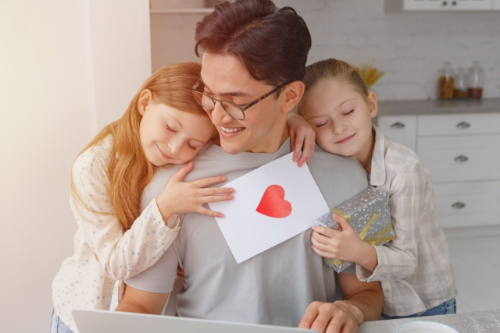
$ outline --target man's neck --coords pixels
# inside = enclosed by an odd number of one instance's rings
[[[288,126],[285,124],[278,133],[278,129],[273,130],[277,133],[270,138],[263,139],[262,144],[257,145],[247,150],[247,152],[258,153],[274,153],[280,149],[283,144],[289,137]]]

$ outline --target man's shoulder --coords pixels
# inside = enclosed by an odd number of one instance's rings
[[[325,151],[318,146],[316,146],[313,158],[308,164],[309,169],[319,188],[326,200],[330,208],[332,208],[351,198],[369,187],[366,173],[362,166],[353,158],[332,154]]]

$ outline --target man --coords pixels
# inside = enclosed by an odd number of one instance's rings
[[[379,319],[381,313],[383,298],[379,283],[362,283],[352,272],[336,274],[311,250],[310,229],[240,264],[236,263],[214,218],[199,214],[184,214],[179,235],[172,245],[153,267],[126,281],[128,286],[118,311],[160,313],[174,284],[178,263],[185,272],[184,286],[177,298],[177,311],[179,316],[219,320],[311,328],[320,332],[354,332],[362,321]],[[220,145],[213,145],[194,159],[194,170],[186,177],[186,181],[224,174],[229,182],[291,151],[286,123],[288,113],[298,103],[305,89],[302,81],[308,52],[311,45],[309,32],[304,21],[289,6],[278,10],[270,0],[240,0],[233,3],[223,3],[196,25],[196,52],[203,48],[201,79],[194,89],[193,95],[207,111],[220,136]],[[353,160],[326,153],[317,147],[309,166],[311,172],[330,207],[334,207],[367,188],[366,175],[360,165]],[[142,203],[146,203],[162,192],[170,178],[179,168],[159,169],[153,180],[143,193]],[[336,281],[343,299],[336,301]]]

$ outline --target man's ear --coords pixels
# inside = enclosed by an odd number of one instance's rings
[[[144,115],[145,112],[147,107],[152,101],[153,97],[152,92],[148,89],[144,89],[140,94],[137,103],[137,107],[141,115]]]
[[[285,113],[289,113],[301,99],[304,93],[305,87],[304,83],[301,81],[295,81],[288,84],[282,94],[284,95],[284,100],[281,109],[281,111]]]
[[[367,99],[370,110],[370,117],[373,118],[377,115],[378,111],[377,97],[375,93],[374,92],[370,92],[368,95]]]

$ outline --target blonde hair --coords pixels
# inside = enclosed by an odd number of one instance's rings
[[[165,104],[175,109],[193,114],[207,115],[193,98],[189,88],[193,86],[200,77],[201,65],[195,62],[186,62],[165,66],[154,73],[143,84],[130,103],[123,116],[118,120],[108,125],[100,131],[80,153],[79,155],[106,137],[111,134],[113,138],[113,143],[107,168],[107,176],[109,180],[107,187],[107,195],[113,208],[113,213],[118,219],[124,230],[128,230],[140,214],[140,196],[143,190],[153,177],[154,165],[148,161],[141,145],[139,130],[142,117],[137,106],[141,92],[146,89],[150,90],[155,101]],[[76,202],[82,204],[82,201],[76,190],[71,176],[71,193]],[[103,212],[95,212],[103,214],[111,214]]]
[[[321,79],[334,79],[343,80],[347,83],[352,85],[364,98],[368,98],[368,89],[366,84],[360,74],[355,67],[341,60],[331,58],[325,60],[319,61],[308,66],[306,68],[305,76],[303,81],[305,85],[305,92],[298,106],[297,110],[299,114],[302,112],[302,107],[306,100],[308,94]]]

